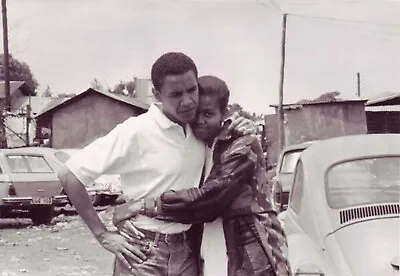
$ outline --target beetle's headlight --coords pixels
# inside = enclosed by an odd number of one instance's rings
[[[316,265],[310,264],[306,264],[308,265],[303,265],[298,268],[295,273],[294,276],[309,276],[313,275],[314,276],[325,276],[321,269],[319,269]]]

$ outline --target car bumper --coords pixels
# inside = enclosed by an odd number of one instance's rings
[[[47,202],[40,203],[40,199],[38,203],[34,203],[34,198],[30,197],[8,197],[2,198],[3,205],[8,206],[21,206],[42,205],[53,205],[58,206],[63,205],[68,203],[68,199],[66,195],[59,195],[51,197],[51,203]]]

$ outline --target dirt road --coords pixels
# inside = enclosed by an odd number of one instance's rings
[[[0,219],[0,276],[67,276],[89,276],[93,275],[100,276],[112,275],[112,271],[113,255],[101,247],[93,237],[88,229],[77,215],[66,215],[62,214],[53,219],[52,225],[36,227],[32,225],[30,219]],[[111,227],[111,216],[113,207],[107,207],[107,209],[99,212],[101,219]]]

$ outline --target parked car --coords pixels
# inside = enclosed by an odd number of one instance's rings
[[[318,141],[309,141],[303,143],[291,145],[286,147],[281,151],[276,168],[275,175],[272,180],[272,189],[271,194],[272,196],[271,201],[274,208],[278,213],[283,211],[287,209],[289,195],[293,181],[294,170],[297,162],[302,152],[311,145]]]
[[[400,134],[365,134],[328,139],[314,144],[302,153],[296,166],[293,185],[290,195],[288,209],[279,215],[288,239],[288,255],[294,275],[356,276],[399,275],[400,213]]]
[[[62,193],[62,187],[56,172],[52,167],[47,157],[31,148],[20,148],[16,149],[0,149],[0,217],[4,217],[13,211],[27,211],[34,224],[45,224],[50,223],[54,215],[55,206],[67,204],[68,200],[66,195]]]
[[[113,204],[122,193],[120,175],[105,174],[96,179],[92,185],[86,188],[92,200],[94,206],[106,204]],[[73,154],[77,153],[81,149],[53,149],[53,155],[60,165],[65,163]]]

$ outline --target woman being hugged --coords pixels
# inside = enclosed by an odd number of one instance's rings
[[[227,118],[227,107],[230,93],[225,81],[213,76],[204,76],[199,78],[199,103],[196,122],[192,127],[196,136],[207,143],[212,158],[206,163],[205,172],[206,180],[197,188],[166,192],[157,198],[145,198],[140,201],[128,202],[121,206],[116,208],[113,221],[121,232],[131,230],[135,231],[128,219],[140,213],[159,219],[183,223],[204,224],[204,232],[199,234],[199,240],[203,237],[202,252],[204,263],[204,274],[208,276],[221,275],[211,262],[217,250],[227,251],[227,264],[221,263],[225,275],[232,276],[281,276],[292,275],[289,264],[284,252],[287,248],[286,237],[276,214],[267,198],[262,191],[266,182],[266,174],[265,161],[260,143],[255,135],[239,135],[226,131],[231,121]],[[206,249],[208,244],[218,244],[218,233],[212,232],[223,232],[225,239],[225,247],[213,248],[214,252]],[[263,199],[262,207],[258,199]]]

